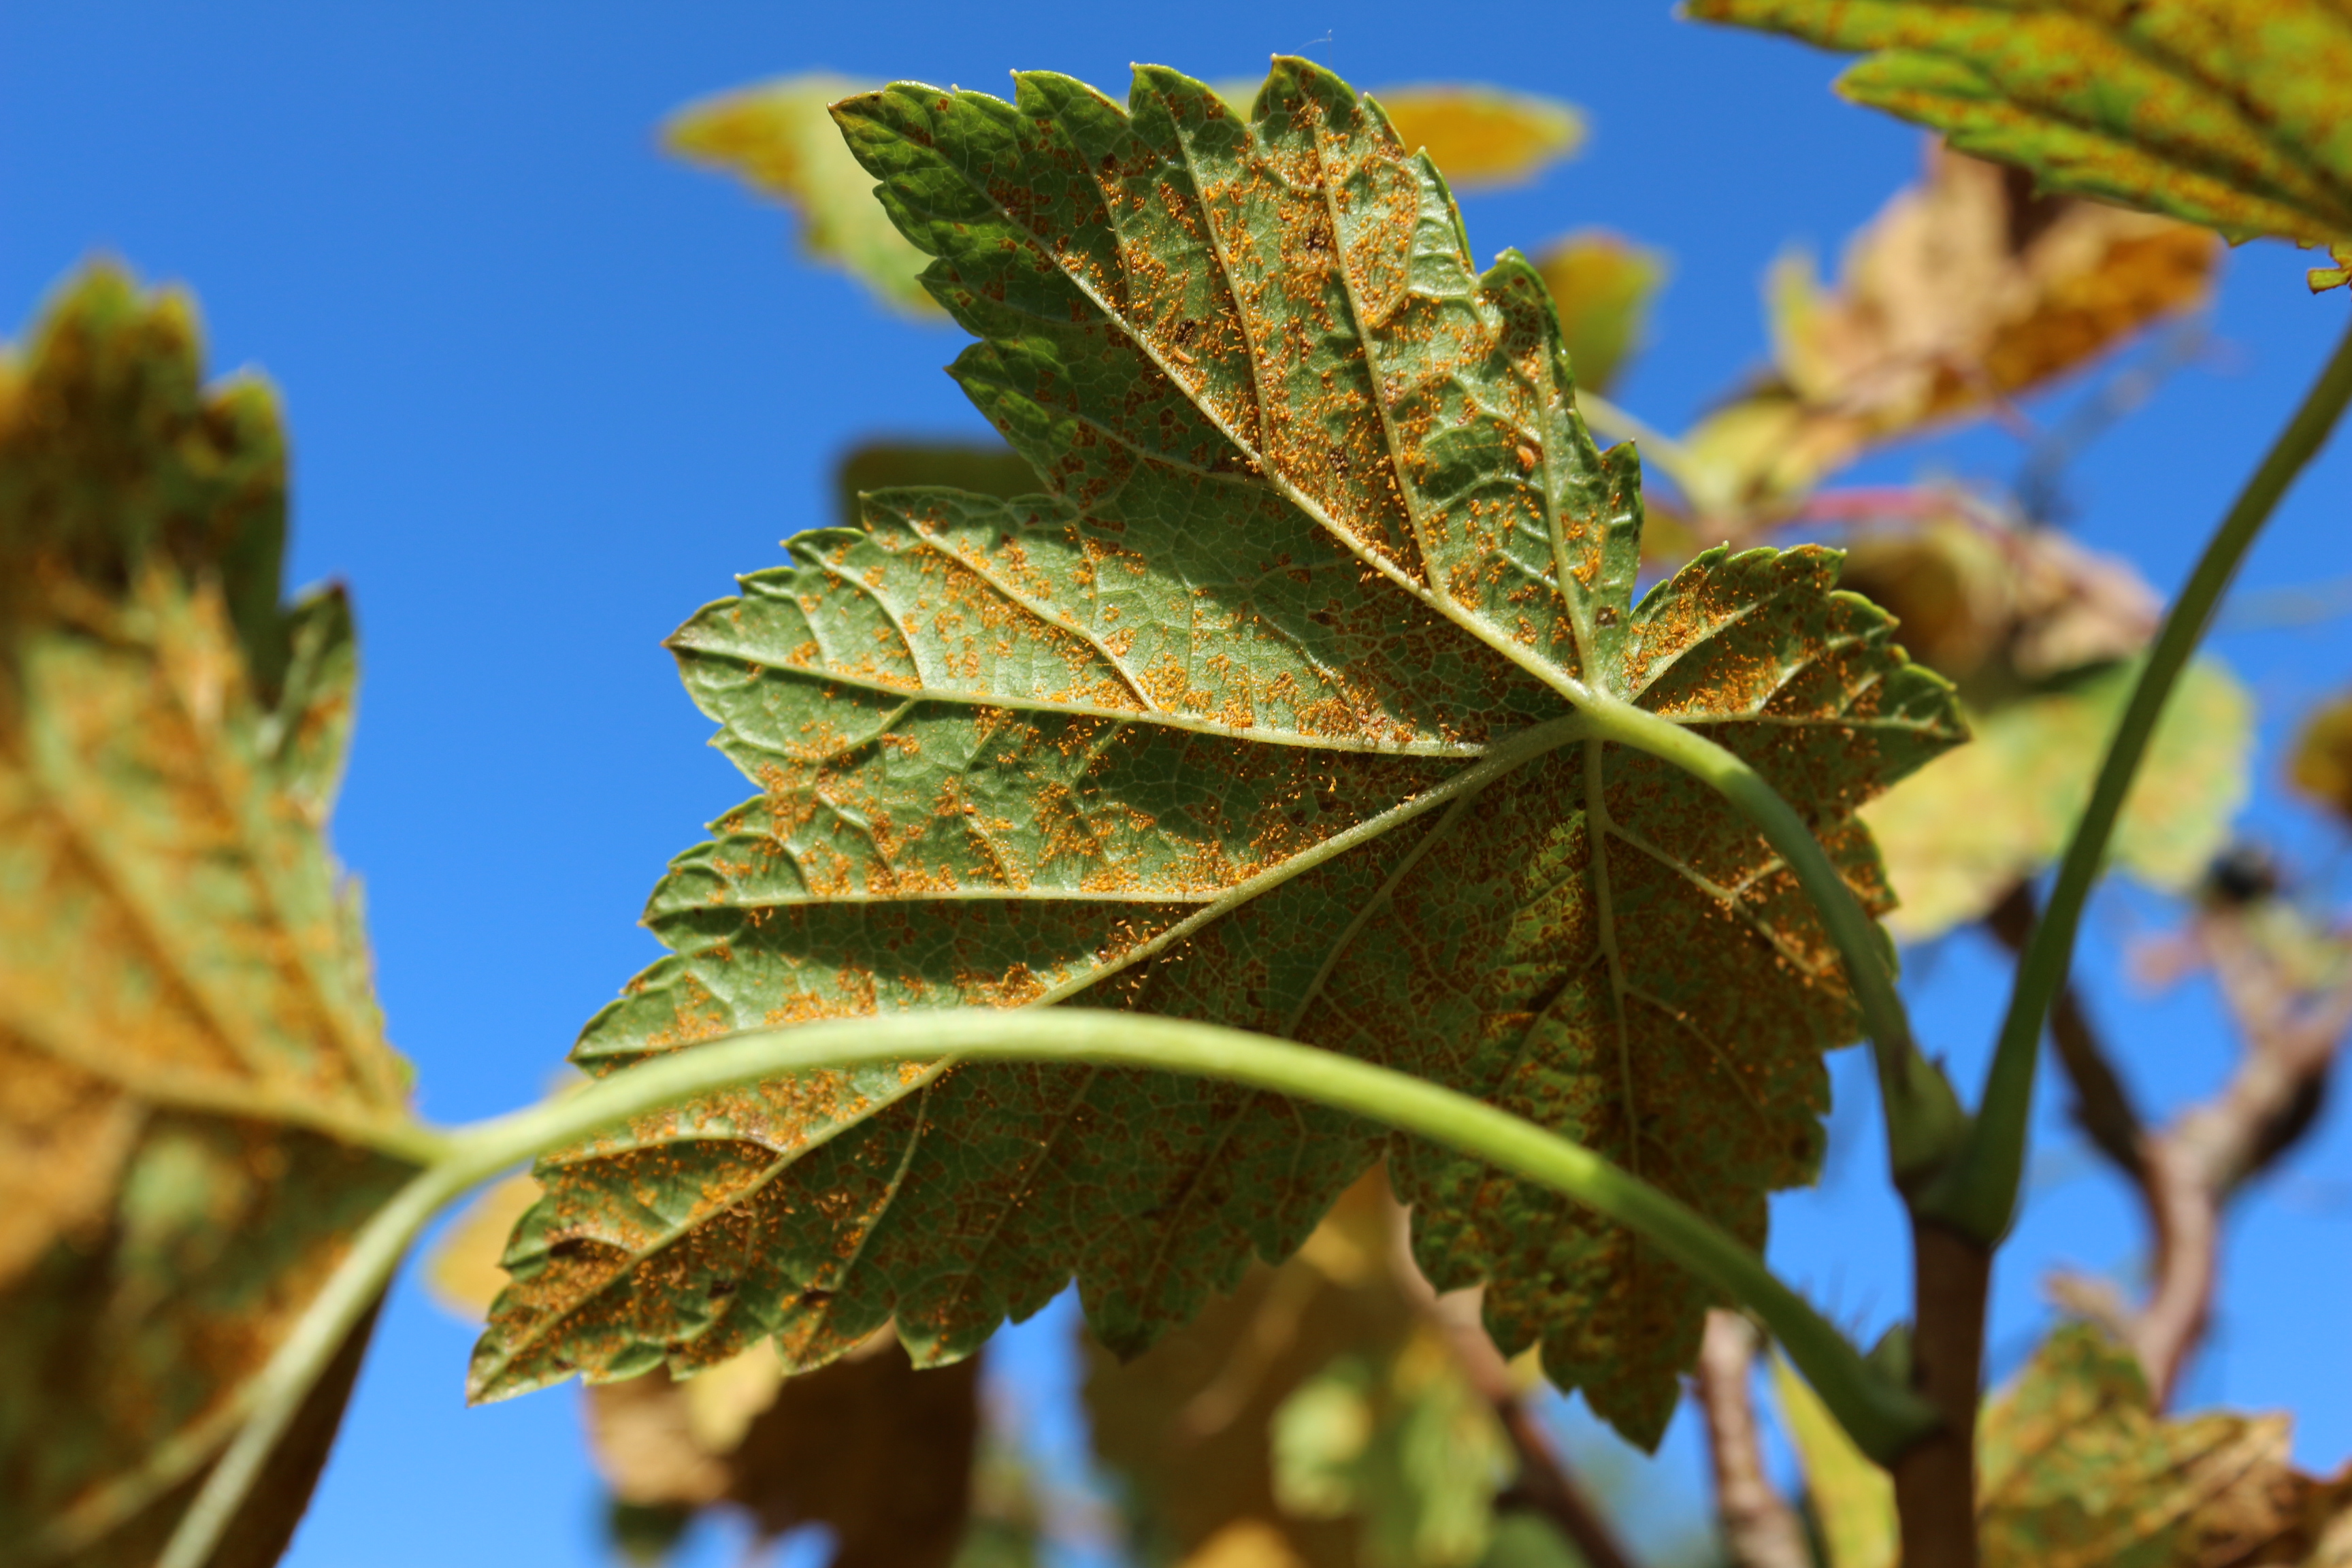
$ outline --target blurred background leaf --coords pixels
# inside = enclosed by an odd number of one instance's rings
[[[2210,234],[2186,225],[2078,199],[2037,195],[2020,174],[1929,143],[1925,178],[1895,196],[1849,242],[1834,288],[1823,284],[1803,251],[1787,252],[1766,280],[1773,368],[1686,433],[1675,478],[1702,523],[1738,540],[1793,511],[1817,486],[1879,443],[2007,408],[2012,401],[2093,362],[2151,323],[2208,303],[2221,248]]]
[[[321,832],[341,770],[358,673],[352,622],[339,589],[281,605],[286,457],[275,397],[252,377],[206,387],[193,303],[178,291],[143,292],[120,269],[100,265],[63,287],[24,348],[0,358],[0,1334],[11,1372],[0,1412],[0,1537],[16,1561],[142,1565],[156,1556],[233,1428],[238,1394],[275,1352],[369,1215],[415,1168],[390,1150],[411,1131],[406,1068],[384,1040],[358,906]],[[306,1506],[370,1334],[373,1310],[312,1393],[213,1556],[217,1568],[274,1563]]]
[[[1871,52],[1838,81],[1845,96],[1937,129],[1963,150],[2026,170],[2043,187],[2172,216],[2240,239],[2271,234],[2308,244],[2352,239],[2352,133],[2342,112],[2341,83],[2352,78],[2352,28],[2330,0],[2144,0],[2120,6],[2074,1],[1998,6],[1932,0],[1693,0],[1689,16],[1785,33],[1832,49]]]
[[[1586,137],[1585,119],[1573,106],[1556,99],[1475,82],[1396,86],[1372,91],[1405,149],[1425,151],[1455,191],[1471,190],[1525,183],[1551,164],[1575,155]]]
[[[829,104],[878,84],[821,72],[782,78],[704,98],[675,112],[662,127],[664,146],[683,160],[736,177],[756,193],[788,207],[799,220],[799,243],[804,254],[846,271],[893,309],[913,318],[944,322],[945,315],[918,281],[929,259],[902,237],[873,194],[874,181],[851,154],[828,113]]]
[[[1538,252],[1533,261],[1551,294],[1580,394],[1609,393],[1629,360],[1643,345],[1653,301],[1671,271],[1664,255],[1608,231],[1595,229],[1570,235]]]

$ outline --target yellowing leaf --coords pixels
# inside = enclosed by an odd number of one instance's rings
[[[2297,736],[2289,766],[2289,779],[2297,791],[2343,819],[2352,820],[2352,699],[2338,698],[2321,707],[2306,720]]]
[[[1769,508],[1800,495],[1875,443],[1984,410],[2078,368],[2159,318],[2195,308],[2209,298],[2220,248],[2209,235],[2182,224],[2083,201],[2032,197],[2012,172],[1932,146],[1927,180],[1897,195],[1849,245],[1835,289],[1824,288],[1803,256],[1784,258],[1769,281],[1777,377],[1702,424],[1690,439],[1698,455],[1722,468],[1710,494],[1693,498],[1712,511]]]
[[[341,765],[355,672],[347,610],[335,592],[282,609],[276,595],[284,523],[283,450],[271,398],[256,384],[204,389],[191,310],[178,297],[143,298],[119,273],[98,269],[64,291],[22,355],[0,363],[0,1334],[12,1369],[10,1397],[0,1401],[0,1536],[23,1561],[149,1563],[227,1433],[221,1418],[342,1255],[350,1235],[410,1168],[384,1153],[408,1127],[403,1068],[383,1041],[355,909],[319,834]],[[367,1337],[362,1327],[301,1415],[215,1561],[270,1561],[299,1515]],[[185,1463],[148,1468],[166,1442],[180,1442]]]
[[[898,312],[930,320],[941,313],[918,281],[927,258],[903,238],[872,195],[874,182],[845,147],[828,115],[828,105],[872,84],[819,73],[785,78],[707,98],[676,112],[663,126],[664,145],[680,158],[734,175],[758,193],[790,207],[801,220],[800,241],[805,253],[847,271]]]
[[[1570,365],[1580,389],[1606,393],[1633,353],[1640,347],[1652,298],[1666,278],[1665,258],[1606,231],[1593,230],[1568,237],[1541,251],[1534,262],[1552,299]]]
[[[1206,1562],[1274,1551],[1302,1568],[1352,1568],[1414,1550],[1417,1540],[1483,1542],[1490,1527],[1501,1436],[1491,1411],[1474,1394],[1402,1287],[1402,1216],[1377,1172],[1349,1188],[1297,1255],[1277,1268],[1254,1268],[1232,1295],[1210,1303],[1197,1319],[1129,1362],[1089,1343],[1085,1397],[1097,1459],[1118,1478],[1132,1537],[1145,1552]],[[1335,1444],[1328,1419],[1336,1405],[1340,1422],[1355,1417],[1360,1442]]]
[[[1584,139],[1585,124],[1577,110],[1563,101],[1485,85],[1454,83],[1391,87],[1373,93],[1404,148],[1424,150],[1457,190],[1513,184],[1528,181],[1548,165],[1573,155]]]
[[[1182,1559],[1181,1568],[1308,1568],[1308,1563],[1293,1551],[1280,1531],[1260,1521],[1244,1520],[1225,1527]]]
[[[2010,888],[2055,860],[2086,801],[2103,751],[2127,699],[2137,666],[2122,664],[2051,693],[2029,697],[1972,720],[1973,743],[1935,762],[1863,809],[1901,902],[1886,922],[1900,941],[1922,941],[1983,916]],[[2115,861],[2150,887],[2177,891],[2192,885],[2228,840],[2231,823],[2247,794],[2254,716],[2252,699],[2225,668],[2210,658],[2189,668],[2159,722],[2146,763],[2128,798],[2114,840]]]
[[[2271,234],[2307,243],[2352,239],[2352,121],[2343,113],[2342,85],[2352,79],[2352,20],[2333,0],[1690,0],[1691,16],[1782,32],[1833,49],[1871,52],[1839,82],[1846,96],[1939,130],[1960,150],[2030,170],[2044,187],[2152,211],[2217,229],[2234,239]]]
[[[1578,709],[1619,702],[1704,731],[1785,790],[1870,904],[1885,897],[1855,805],[1958,737],[1948,686],[1901,659],[1880,613],[1834,588],[1829,552],[1706,553],[1639,600],[1640,472],[1630,448],[1601,456],[1582,429],[1542,280],[1516,255],[1476,273],[1441,178],[1348,86],[1305,61],[1281,60],[1245,121],[1202,83],[1147,67],[1126,110],[1066,77],[1020,75],[1017,103],[905,83],[843,103],[839,119],[973,343],[954,373],[1045,487],[1013,501],[929,489],[869,496],[861,528],[812,531],[673,638],[688,686],[759,792],[672,866],[647,918],[672,952],[587,1026],[574,1059],[598,1075],[735,1028],[898,1010],[1081,1003],[1227,1022],[1421,1072],[1564,1130],[1756,1241],[1769,1190],[1808,1179],[1820,1150],[1824,1053],[1857,1028],[1834,951],[1782,860],[1744,818],[1689,775],[1591,733]],[[1642,1443],[1654,1441],[1675,1405],[1711,1293],[1589,1211],[1333,1113],[1216,1082],[1087,1068],[908,1064],[814,1075],[715,1097],[549,1158],[474,1369],[477,1398],[562,1379],[711,1364],[774,1334],[790,1366],[822,1364],[889,1320],[920,1363],[954,1361],[1076,1279],[1096,1333],[1132,1354],[1306,1237],[1338,1193],[1382,1159],[1414,1215],[1416,1257],[1441,1289],[1485,1282],[1486,1324],[1507,1353],[1540,1342],[1547,1372]]]
[[[1806,1491],[1826,1555],[1825,1568],[1897,1568],[1900,1541],[1892,1477],[1858,1450],[1811,1388],[1779,1355],[1772,1357],[1772,1383],[1782,1420],[1801,1462]]]
[[[2096,1329],[2078,1323],[2054,1332],[2008,1391],[1988,1402],[1979,1425],[1979,1535],[1984,1568],[2167,1568],[2241,1563],[2302,1521],[2305,1484],[2290,1470],[2285,1418],[2218,1415],[2168,1420],[2158,1417],[2136,1358]]]
[[[1269,1422],[1276,1502],[1301,1518],[1357,1518],[1360,1531],[1358,1561],[1367,1568],[1464,1568],[1480,1559],[1491,1538],[1494,1497],[1509,1474],[1509,1447],[1491,1409],[1463,1380],[1438,1331],[1424,1325],[1386,1359],[1345,1355],[1327,1364],[1285,1399]]]

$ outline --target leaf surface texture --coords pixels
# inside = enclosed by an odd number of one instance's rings
[[[1838,84],[1845,96],[1939,130],[1960,150],[2031,170],[2044,187],[2165,214],[2242,239],[2269,234],[2307,244],[2352,239],[2352,121],[2343,113],[2342,85],[2352,79],[2352,15],[2335,0],[1691,0],[1691,16],[1781,32],[1835,50],[1869,52]]]
[[[67,289],[22,355],[0,365],[0,1335],[16,1372],[0,1412],[0,1538],[30,1549],[39,1532],[79,1519],[73,1562],[145,1563],[158,1549],[199,1472],[184,1469],[137,1502],[105,1503],[170,1438],[214,1451],[229,1395],[260,1366],[404,1165],[366,1150],[370,1134],[406,1124],[404,1069],[383,1041],[356,910],[320,835],[340,771],[356,670],[348,609],[336,590],[280,608],[284,454],[271,397],[254,384],[204,389],[189,307],[100,269]],[[300,1513],[366,1337],[362,1328],[267,1474],[216,1562],[269,1562]]]
[[[1631,447],[1600,455],[1580,424],[1543,280],[1516,254],[1478,273],[1441,177],[1337,78],[1282,60],[1244,120],[1198,81],[1145,68],[1125,109],[1066,77],[1019,76],[1015,102],[902,83],[835,110],[898,226],[935,258],[924,285],[976,338],[953,374],[1040,478],[1041,492],[1010,501],[929,489],[869,496],[862,528],[812,531],[672,639],[688,687],[759,793],[673,864],[646,916],[672,952],[586,1027],[573,1059],[595,1074],[731,1030],[897,1009],[1081,1004],[1219,1021],[1361,1056],[1448,1083],[1558,1127],[1759,1242],[1767,1191],[1807,1179],[1820,1151],[1825,1051],[1856,1032],[1836,958],[1792,879],[1759,836],[1699,784],[1641,753],[1580,738],[1576,701],[1619,700],[1696,726],[1761,769],[1815,826],[1863,899],[1885,897],[1855,805],[1958,737],[1948,687],[1900,658],[1882,614],[1834,588],[1832,553],[1710,552],[1638,601],[1639,473]],[[1383,1155],[1416,1217],[1416,1256],[1441,1289],[1486,1280],[1487,1325],[1509,1352],[1540,1340],[1549,1373],[1643,1443],[1664,1429],[1707,1292],[1575,1206],[1328,1111],[1216,1083],[1127,1070],[911,1065],[805,1077],[705,1101],[549,1158],[475,1365],[475,1395],[717,1362],[771,1334],[795,1366],[824,1362],[892,1318],[919,1363],[956,1359],[1076,1278],[1097,1334],[1130,1354],[1304,1239],[1335,1195]]]

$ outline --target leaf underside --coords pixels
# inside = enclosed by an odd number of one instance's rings
[[[1342,1050],[1465,1089],[1561,1130],[1760,1243],[1767,1192],[1808,1179],[1821,1151],[1824,1052],[1856,1033],[1833,949],[1765,842],[1700,784],[1638,752],[1577,738],[1539,753],[1527,732],[1607,696],[1696,725],[1760,769],[1813,825],[1865,901],[1886,896],[1855,805],[1958,737],[1948,687],[1903,660],[1883,614],[1834,588],[1835,556],[1817,550],[1704,555],[1636,603],[1640,475],[1631,448],[1599,455],[1580,424],[1541,279],[1516,254],[1475,272],[1446,187],[1345,84],[1304,61],[1280,60],[1246,121],[1195,80],[1144,68],[1126,110],[1066,77],[1021,75],[1015,103],[906,83],[843,102],[835,114],[899,228],[935,258],[924,285],[978,341],[952,371],[1045,487],[1012,501],[921,489],[868,496],[863,528],[812,531],[672,639],[688,687],[759,793],[673,864],[646,916],[671,952],[585,1028],[573,1059],[597,1074],[730,1030],[898,1009],[1074,1003],[1216,1021]],[[473,1372],[474,1396],[714,1363],[770,1334],[793,1365],[821,1364],[892,1318],[919,1363],[955,1360],[1076,1279],[1097,1334],[1128,1355],[1303,1239],[1336,1194],[1381,1158],[1415,1215],[1416,1257],[1441,1289],[1486,1279],[1487,1325],[1507,1351],[1540,1340],[1549,1374],[1642,1443],[1664,1429],[1709,1294],[1628,1236],[1555,1196],[1327,1110],[1208,1080],[1071,1067],[913,1065],[806,1076],[714,1098],[547,1159]],[[1529,760],[1487,763],[1517,737]]]
[[[1986,1405],[1979,1437],[1980,1542],[1987,1568],[2163,1568],[2184,1563],[2221,1565],[2302,1561],[2301,1552],[2280,1552],[2302,1527],[2313,1488],[2288,1465],[2288,1425],[2284,1417],[2216,1414],[2173,1419],[2159,1417],[2132,1352],[2094,1328],[2077,1323],[2054,1332],[2010,1389]]]
[[[269,397],[253,385],[205,393],[186,308],[173,298],[142,299],[119,275],[99,270],[64,294],[23,359],[0,364],[0,1336],[15,1372],[0,1413],[0,1539],[39,1555],[37,1537],[139,1470],[162,1445],[220,1415],[230,1394],[262,1364],[402,1167],[320,1131],[322,1117],[360,1128],[404,1119],[404,1079],[381,1033],[357,919],[319,833],[339,773],[354,673],[348,612],[335,592],[281,611],[276,598],[283,523],[283,453]],[[326,1405],[309,1410],[216,1562],[270,1560],[299,1516],[364,1340],[360,1331]],[[148,1563],[193,1489],[187,1479],[79,1542],[73,1562]]]
[[[1693,16],[1780,32],[1836,50],[1871,52],[1839,80],[1845,96],[1938,130],[1964,152],[2031,169],[2045,187],[2134,206],[2210,226],[2235,239],[2274,235],[2307,244],[2352,238],[2352,119],[2343,114],[2342,85],[2352,79],[2352,12],[2336,0],[1689,0]]]

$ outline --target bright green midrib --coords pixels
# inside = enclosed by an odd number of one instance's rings
[[[2066,980],[2082,913],[2164,708],[2241,563],[2286,489],[2324,444],[2352,396],[2352,325],[2347,325],[2332,356],[2218,527],[2151,647],[2060,867],[2052,894],[2018,965],[2011,1001],[1987,1075],[1976,1128],[1948,1176],[1925,1195],[1924,1210],[1988,1247],[1998,1243],[2013,1218],[2023,1164],[2041,1037],[2050,1007]]]

